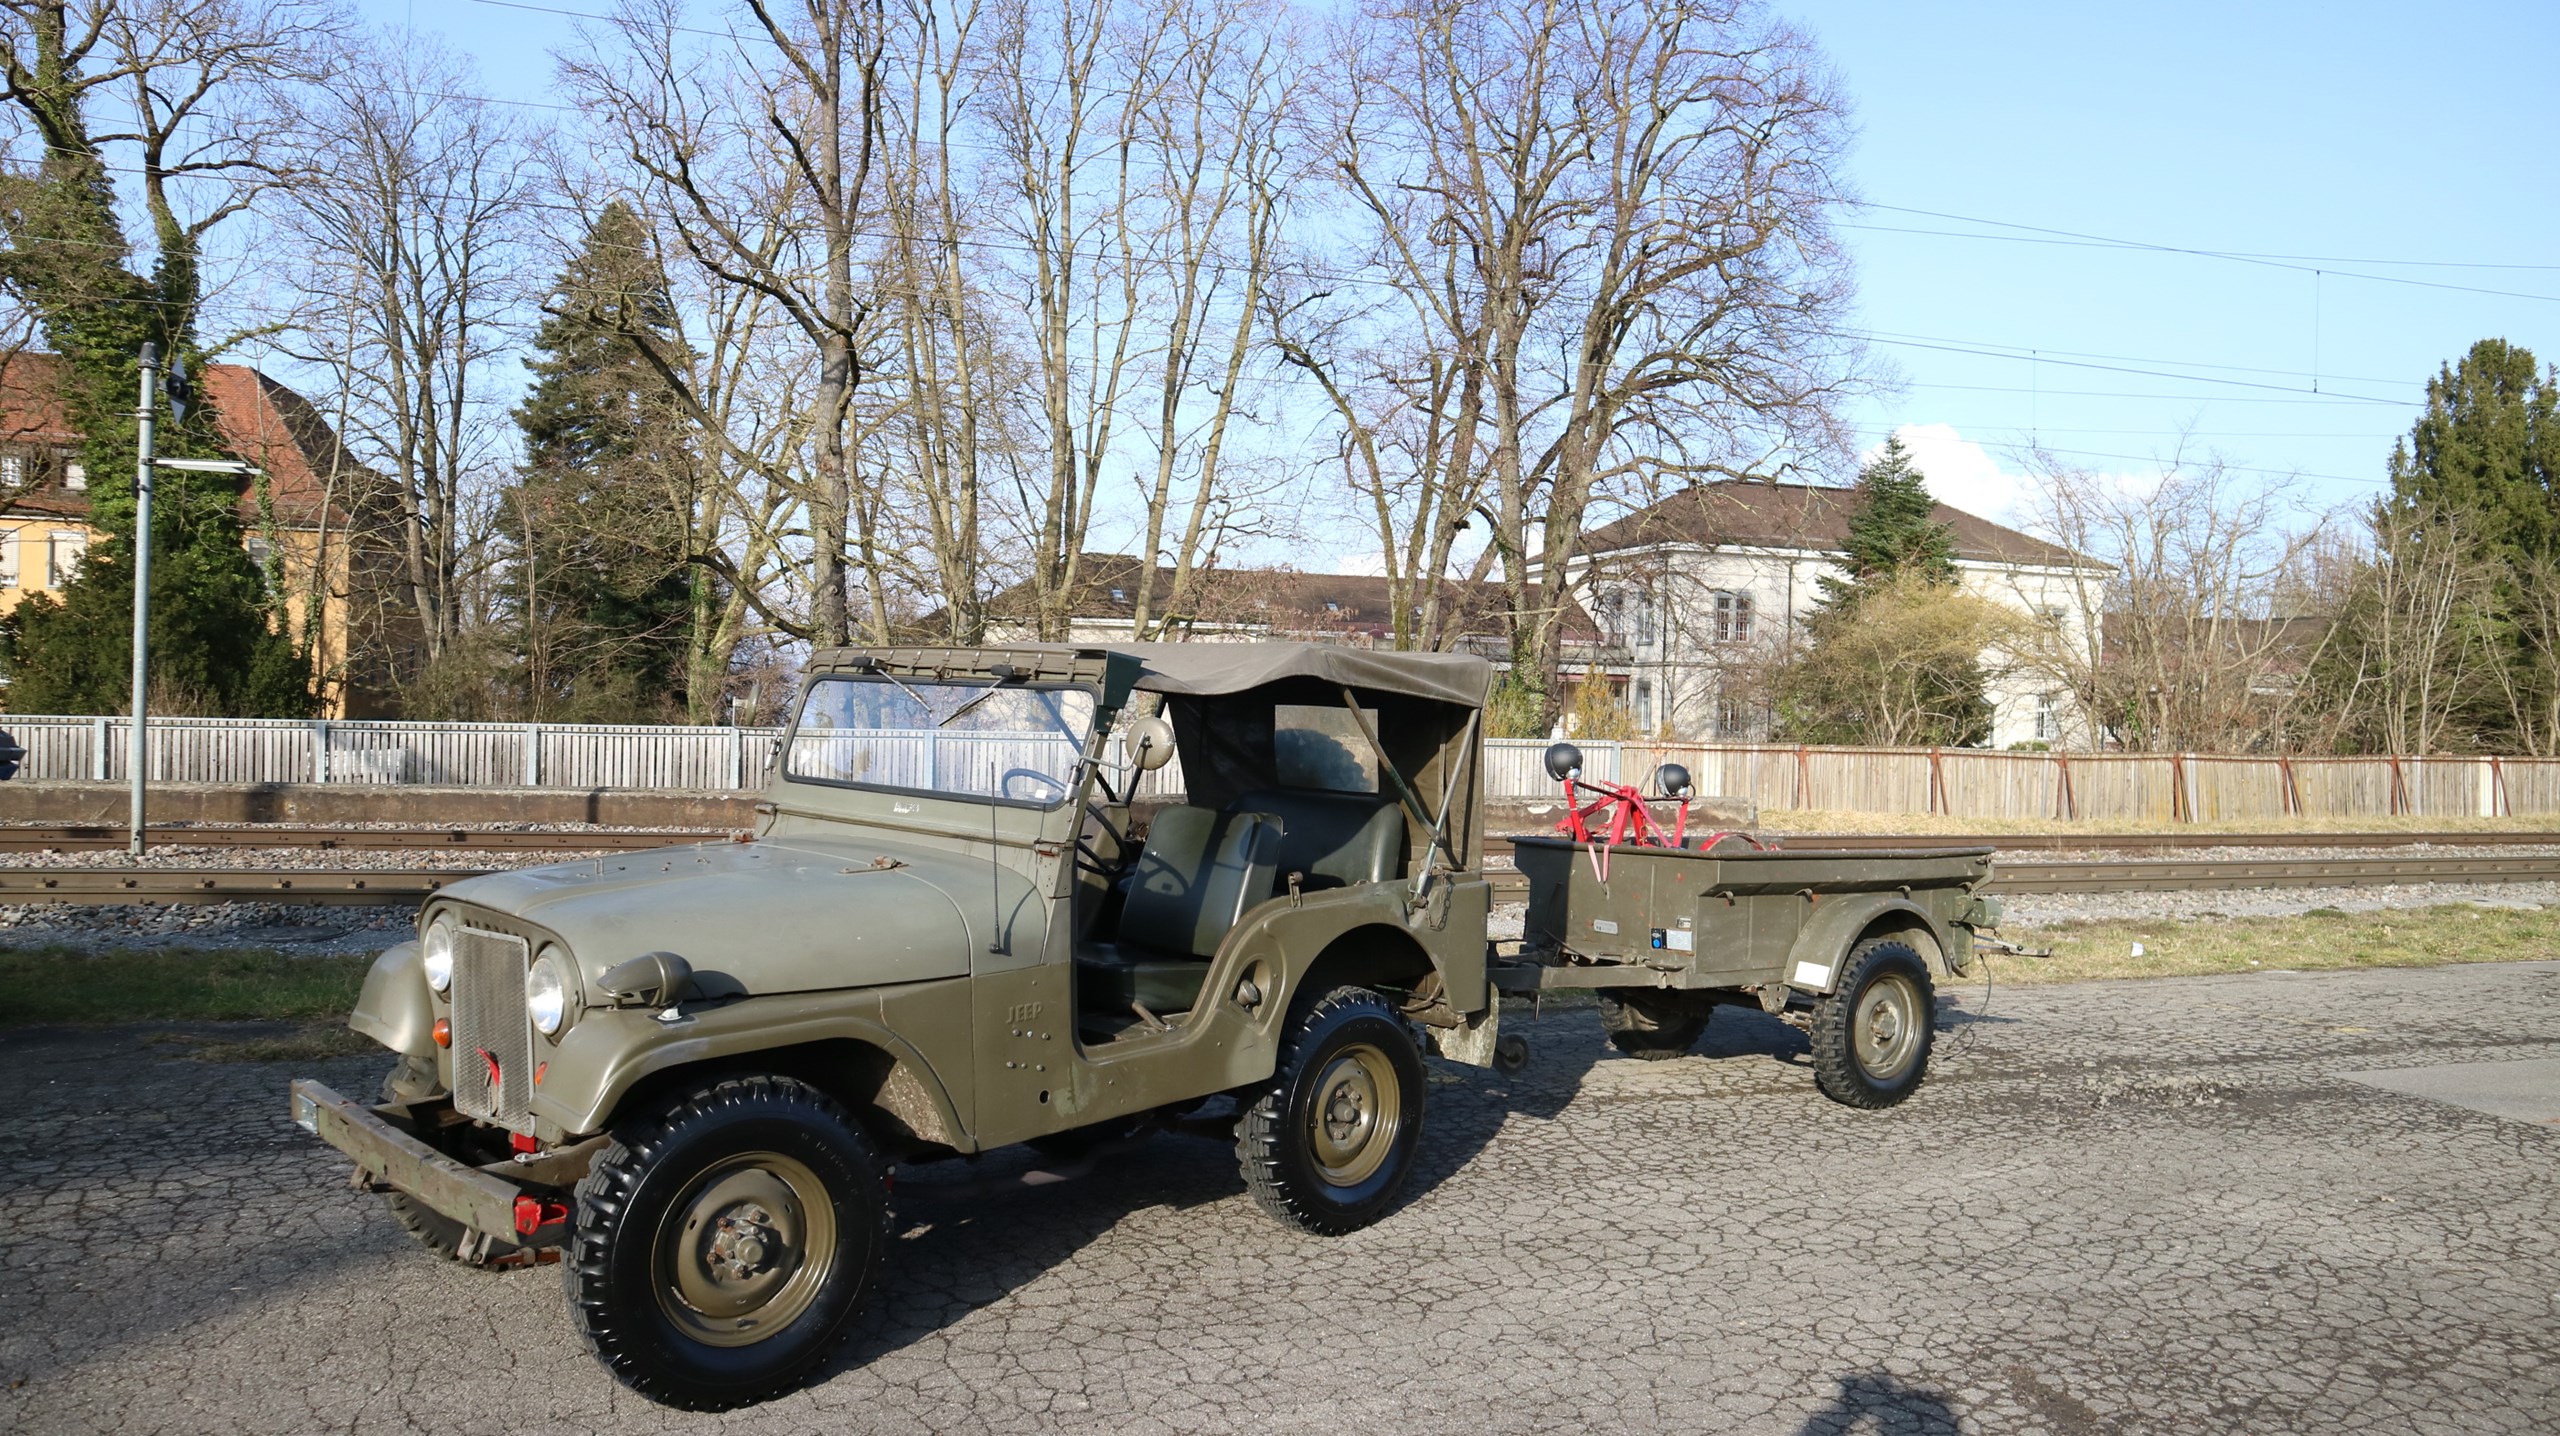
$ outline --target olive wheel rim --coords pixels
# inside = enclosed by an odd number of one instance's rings
[[[1889,972],[1880,975],[1859,994],[1851,1020],[1851,1048],[1860,1069],[1875,1081],[1891,1082],[1905,1075],[1916,1063],[1925,1031],[1918,987],[1905,973]]]
[[[706,1345],[733,1349],[757,1344],[788,1332],[826,1287],[840,1256],[834,1204],[824,1184],[808,1165],[783,1154],[759,1151],[732,1156],[696,1175],[670,1205],[652,1250],[651,1284],[663,1315],[683,1334]]]
[[[1403,1123],[1402,1087],[1391,1059],[1383,1049],[1365,1042],[1348,1045],[1327,1059],[1314,1086],[1307,1119],[1310,1156],[1319,1177],[1329,1186],[1351,1189],[1368,1180],[1385,1164],[1397,1143]]]

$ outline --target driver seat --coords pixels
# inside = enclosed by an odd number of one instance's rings
[[[1194,1007],[1212,955],[1247,910],[1271,895],[1283,830],[1280,820],[1267,814],[1172,805],[1159,812],[1151,822],[1121,914],[1116,943],[1084,945],[1077,959],[1079,1007],[1098,1014],[1127,1013],[1134,1002],[1161,1016]]]

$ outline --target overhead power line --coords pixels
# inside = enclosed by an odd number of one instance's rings
[[[2329,263],[2348,264],[2362,261],[2276,258],[2252,252],[2192,247],[2025,224],[2019,222],[1856,200],[1856,207],[2021,231],[2024,235],[2049,237],[2083,246],[2107,247],[2189,256],[2377,283],[2560,304],[2560,295],[2504,290],[2393,275],[2372,274],[2322,267]],[[1995,241],[2016,238],[2008,235],[1949,235]],[[2543,266],[2512,266],[2480,264],[2481,268],[2539,268]],[[2401,261],[2410,265],[2430,262]]]

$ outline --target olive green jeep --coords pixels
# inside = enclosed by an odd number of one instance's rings
[[[758,1402],[804,1381],[848,1333],[887,1248],[889,1168],[1021,1142],[1067,1148],[1177,1120],[1204,1101],[1228,1099],[1242,1180],[1266,1213],[1310,1234],[1349,1233],[1386,1213],[1411,1172],[1425,1116],[1421,1033],[1446,1058],[1510,1068],[1526,1049],[1497,1030],[1501,994],[1595,992],[1610,1042],[1634,1058],[1681,1056],[1720,1006],[1751,1007],[1806,1031],[1817,1088],[1853,1108],[1897,1105],[1924,1079],[1937,1018],[1932,978],[1968,967],[1978,929],[1997,923],[1988,848],[1880,854],[1774,850],[1743,834],[1649,836],[1635,812],[1688,788],[1676,764],[1656,770],[1653,793],[1582,780],[1571,744],[1549,752],[1572,834],[1511,840],[1528,893],[1522,939],[1489,942],[1480,793],[1488,666],[1478,658],[1280,643],[873,649],[823,651],[812,661],[753,839],[520,870],[457,882],[423,907],[419,937],[377,960],[350,1024],[398,1055],[373,1103],[295,1082],[294,1119],[355,1159],[355,1184],[383,1194],[400,1223],[438,1253],[476,1266],[559,1260],[581,1335],[618,1378],[656,1400],[699,1409]],[[1139,802],[1140,788],[1179,755],[1180,800]],[[1587,831],[1589,792],[1619,810],[1606,838]]]
[[[773,1397],[805,1379],[846,1336],[888,1248],[890,1167],[1025,1142],[1061,1144],[1120,1134],[1231,1096],[1242,1179],[1271,1216],[1312,1234],[1348,1233],[1388,1211],[1412,1168],[1425,1114],[1421,1029],[1445,1056],[1487,1065],[1497,1042],[1478,825],[1485,662],[1470,656],[1377,653],[1310,644],[1201,644],[826,650],[812,660],[753,838],[493,874],[454,884],[422,908],[419,937],[380,956],[350,1024],[398,1055],[383,1091],[368,1102],[295,1082],[294,1118],[356,1160],[355,1183],[384,1195],[400,1224],[442,1255],[477,1266],[558,1260],[581,1335],[619,1380],[673,1406],[720,1409]],[[1182,795],[1139,823],[1138,790],[1178,752]]]

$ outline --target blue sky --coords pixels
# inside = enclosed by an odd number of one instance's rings
[[[1905,385],[1856,413],[1867,440],[1909,425],[1942,498],[1995,513],[2022,492],[2016,451],[2032,437],[2091,468],[2140,472],[2181,447],[2263,472],[2321,508],[2370,496],[2431,372],[2483,336],[2502,336],[2560,360],[2560,172],[2551,132],[2560,4],[1924,4],[1826,0],[1781,6],[1816,37],[1837,68],[1859,124],[1851,171],[1868,208],[1848,216],[1864,324]],[[367,17],[440,33],[478,63],[493,96],[546,99],[552,47],[572,42],[572,21],[537,5],[470,0],[363,0]],[[2296,257],[2255,263],[2071,239]],[[553,10],[603,10],[603,0],[542,0]]]

